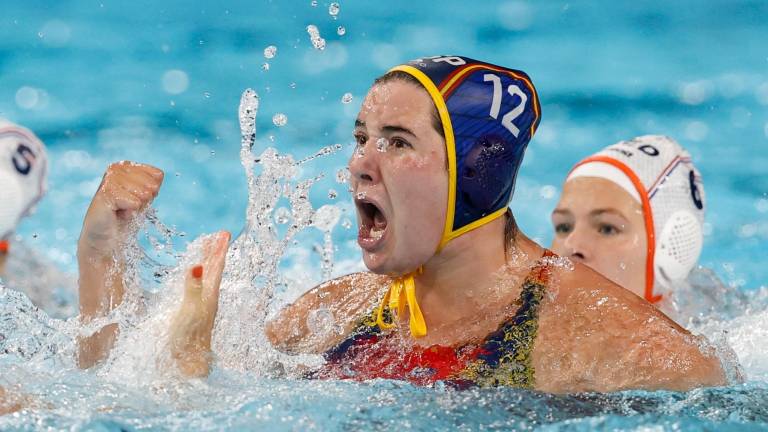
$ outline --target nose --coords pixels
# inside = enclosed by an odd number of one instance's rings
[[[379,167],[377,151],[371,151],[372,146],[368,145],[358,145],[355,150],[349,161],[349,169],[352,177],[352,181],[356,183],[364,183],[375,184],[379,182],[381,177]]]
[[[574,230],[565,238],[564,245],[567,253],[569,257],[576,261],[583,262],[588,262],[592,257],[591,251],[588,240],[579,230]]]

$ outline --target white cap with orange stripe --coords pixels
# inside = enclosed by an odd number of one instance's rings
[[[566,181],[578,177],[597,177],[609,180],[626,190],[643,208],[648,247],[646,263],[645,298],[653,303],[660,300],[665,292],[673,288],[675,283],[685,279],[696,264],[703,246],[704,192],[700,174],[693,165],[689,153],[671,138],[657,135],[646,135],[612,145],[578,163],[571,172]]]
[[[21,218],[29,213],[45,192],[46,188],[47,166],[47,157],[45,147],[41,141],[30,131],[0,118],[0,240],[4,240],[15,228]]]

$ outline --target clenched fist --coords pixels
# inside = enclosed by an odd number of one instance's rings
[[[79,247],[93,253],[109,255],[124,241],[126,236],[130,234],[127,229],[134,215],[148,206],[157,195],[164,176],[162,171],[152,166],[126,161],[114,163],[109,166],[85,216],[81,234]]]

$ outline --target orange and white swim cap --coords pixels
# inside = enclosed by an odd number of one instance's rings
[[[647,239],[647,247],[645,297],[648,301],[655,302],[661,299],[663,294],[673,288],[675,283],[685,279],[698,261],[703,244],[703,227],[705,202],[703,186],[700,174],[691,161],[689,153],[670,137],[655,135],[647,135],[614,144],[583,160],[574,166],[566,181],[579,177],[596,177],[606,179],[620,186],[642,205]]]
[[[47,157],[44,144],[30,131],[0,118],[0,204],[0,240],[6,238],[15,228],[21,218],[29,213],[46,191],[47,165]]]

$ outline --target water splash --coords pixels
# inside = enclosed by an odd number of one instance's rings
[[[340,7],[339,3],[335,2],[331,2],[329,6],[328,12],[330,16],[334,19],[336,19],[337,18],[340,11]]]
[[[313,25],[308,25],[306,29],[310,37],[311,42],[314,48],[318,50],[324,50],[326,46],[326,41],[321,37],[317,26]]]
[[[351,175],[349,169],[345,167],[338,170],[337,169],[336,175],[336,179],[337,183],[342,184],[348,183],[350,179]]]
[[[242,140],[241,155],[241,160],[244,155],[244,150],[250,150],[255,142],[255,121],[259,106],[259,95],[253,90],[249,88],[242,93],[239,107],[238,114]],[[252,166],[252,163],[244,167],[247,173]]]
[[[282,113],[278,113],[273,116],[272,121],[275,126],[282,127],[286,125],[288,121],[288,119],[286,115]]]
[[[264,49],[263,54],[266,59],[271,59],[275,57],[277,53],[277,47],[273,45],[270,45]]]

